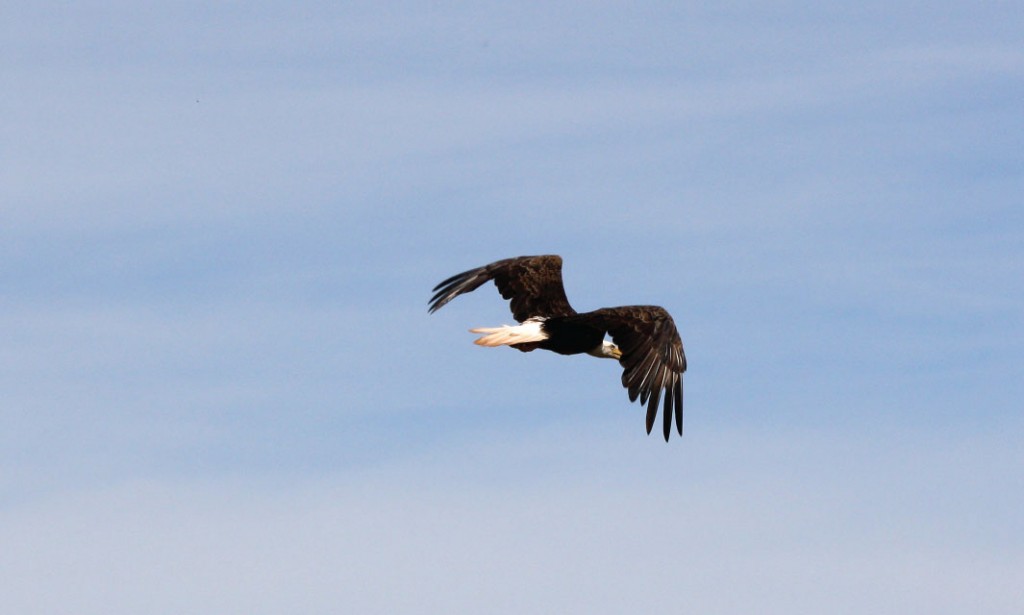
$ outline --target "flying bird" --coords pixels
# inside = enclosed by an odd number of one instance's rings
[[[510,300],[511,313],[520,324],[470,329],[472,333],[485,334],[474,342],[483,346],[494,347],[506,345],[524,352],[540,348],[565,355],[584,354],[618,360],[623,369],[622,384],[628,391],[629,400],[647,404],[646,429],[650,434],[657,415],[659,402],[663,398],[663,434],[668,442],[673,416],[678,434],[682,435],[683,403],[682,375],[687,364],[681,339],[669,313],[663,307],[644,305],[603,308],[583,313],[573,310],[566,296],[561,276],[562,258],[555,254],[504,259],[454,275],[438,284],[429,303],[429,312],[433,313],[461,294],[473,291],[492,279],[503,298]]]

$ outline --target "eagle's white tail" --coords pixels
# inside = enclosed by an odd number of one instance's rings
[[[542,328],[543,319],[530,319],[516,326],[504,325],[500,327],[484,327],[471,329],[470,332],[488,334],[475,340],[474,344],[491,347],[541,341],[548,339],[548,334]]]

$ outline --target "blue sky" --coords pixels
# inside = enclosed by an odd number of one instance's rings
[[[5,8],[0,41],[0,131],[0,390],[0,602],[17,613],[135,613],[536,612],[620,613],[684,608],[699,613],[1010,613],[1019,611],[1024,573],[1024,415],[1024,153],[1024,17],[1010,2],[870,3],[856,7],[734,1],[706,8],[675,3],[209,3],[41,2]],[[488,286],[427,316],[430,288],[444,277],[499,258],[532,253],[561,253],[568,295],[579,310],[630,303],[660,303],[673,313],[687,349],[685,436],[667,443],[643,432],[643,411],[629,403],[613,362],[474,347],[468,327],[511,322],[504,301]]]

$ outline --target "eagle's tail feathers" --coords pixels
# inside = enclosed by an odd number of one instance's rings
[[[543,329],[542,325],[543,321],[530,319],[516,326],[505,325],[498,327],[483,327],[471,329],[470,333],[487,334],[477,339],[474,343],[482,346],[493,347],[543,341],[548,339],[548,335]]]

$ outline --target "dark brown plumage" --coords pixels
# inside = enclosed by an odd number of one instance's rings
[[[562,259],[556,254],[505,259],[452,276],[436,286],[428,308],[432,314],[457,296],[474,290],[492,279],[502,296],[509,300],[512,313],[521,326],[473,330],[488,334],[476,343],[489,346],[508,345],[525,352],[540,348],[563,354],[588,354],[618,359],[623,369],[622,384],[628,390],[629,400],[647,404],[646,429],[650,433],[657,415],[659,402],[663,400],[663,435],[668,441],[673,417],[678,433],[682,436],[683,400],[682,374],[686,369],[686,360],[681,339],[671,317],[666,310],[657,306],[626,306],[600,309],[580,314],[572,308],[565,294],[561,274]],[[605,334],[612,338],[614,345],[604,342]]]

